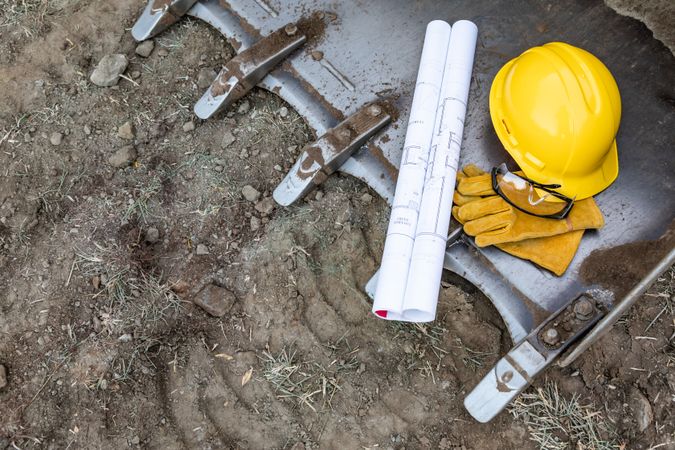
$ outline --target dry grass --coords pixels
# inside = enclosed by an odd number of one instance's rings
[[[602,414],[594,409],[593,405],[582,405],[579,401],[579,397],[575,395],[570,399],[561,396],[555,383],[548,381],[543,388],[537,388],[535,392],[525,392],[516,399],[509,408],[510,413],[516,418],[525,423],[530,434],[530,439],[538,444],[541,450],[563,450],[567,449],[584,450],[612,450],[620,447],[614,441],[615,433],[603,419]]]
[[[283,348],[277,355],[265,350],[262,360],[264,365],[263,378],[273,386],[278,398],[283,399],[291,399],[300,407],[306,406],[315,412],[327,410],[332,410],[332,402],[336,394],[341,390],[340,385],[342,377],[355,371],[359,367],[359,363],[355,356],[359,349],[351,349],[344,337],[327,347],[331,349],[334,358],[329,364],[325,365],[315,361],[304,361],[299,358],[296,350],[289,348]]]

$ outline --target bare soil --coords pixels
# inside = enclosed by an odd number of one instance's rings
[[[7,386],[0,385],[0,448],[331,448],[456,449],[600,448],[675,449],[675,308],[673,271],[668,272],[611,332],[568,369],[548,369],[515,407],[488,424],[477,424],[462,407],[463,398],[511,344],[501,319],[479,291],[453,277],[443,284],[437,321],[425,327],[394,324],[373,318],[363,287],[378,265],[389,212],[385,202],[358,180],[335,174],[305,201],[289,208],[271,207],[271,192],[314,136],[300,117],[272,93],[256,89],[227,111],[208,121],[197,121],[190,110],[204,90],[196,85],[200,69],[219,70],[235,53],[218,32],[188,18],[155,39],[155,49],[148,58],[139,57],[129,30],[145,2],[89,0],[0,0],[0,269],[0,363],[7,371]],[[103,89],[89,82],[89,75],[103,55],[124,53],[131,63],[117,86]],[[559,411],[547,418],[540,400],[552,385],[561,398],[581,404],[583,425],[599,435],[569,433],[575,416]],[[210,316],[191,301],[204,287],[214,285],[231,293],[235,301],[221,318]],[[137,155],[128,167],[114,168],[107,159],[126,145],[134,145]],[[256,202],[246,201],[241,192],[249,184],[262,194]],[[117,130],[127,122],[133,123],[134,139],[120,137]],[[547,430],[536,424],[541,418],[561,425]]]

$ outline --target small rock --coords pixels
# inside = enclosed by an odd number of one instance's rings
[[[247,201],[252,202],[257,202],[260,197],[261,193],[253,187],[249,185],[247,185],[242,188],[242,194]]]
[[[132,79],[137,79],[141,77],[141,72],[137,70],[135,70],[130,73]]]
[[[133,125],[129,120],[118,128],[118,137],[128,140],[133,140],[135,136],[135,129]]]
[[[128,342],[132,341],[133,337],[132,338],[131,334],[122,334],[118,339],[119,342]]]
[[[362,203],[366,204],[370,204],[371,203],[373,199],[372,195],[368,193],[364,193],[361,197],[360,199]]]
[[[244,100],[239,106],[237,113],[242,114],[242,115],[248,113],[250,110],[250,104],[248,100]]]
[[[274,170],[280,172],[284,169],[278,164],[274,166]]]
[[[91,129],[89,125],[84,125],[83,130],[86,136],[91,134]]]
[[[146,40],[138,45],[135,50],[135,53],[140,56],[145,58],[149,57],[153,50],[154,50],[155,44],[153,40]]]
[[[630,402],[631,408],[637,423],[639,432],[644,432],[652,422],[654,417],[652,407],[648,399],[636,388],[631,392]]]
[[[247,159],[249,157],[249,153],[247,148],[244,148],[240,153],[240,155],[239,155],[241,159]]]
[[[214,172],[215,171],[219,173],[222,173],[224,169],[224,167],[220,165],[216,165],[214,168]]]
[[[205,89],[209,87],[216,78],[217,74],[214,69],[208,68],[203,68],[198,72],[197,79],[197,86],[201,89]]]
[[[228,147],[237,140],[236,139],[236,138],[231,131],[226,131],[223,136],[222,142],[221,143],[221,147],[224,149]]]
[[[164,57],[168,56],[169,53],[167,49],[165,48],[161,48],[158,50],[158,54],[160,57]]]
[[[0,364],[0,389],[2,389],[8,385],[7,373],[7,369],[4,365]]]
[[[275,207],[274,200],[270,197],[266,197],[259,202],[255,205],[255,209],[265,216],[267,216],[271,214]]]
[[[198,244],[196,248],[196,254],[201,256],[202,255],[208,255],[210,252],[208,247],[204,244]]]
[[[194,303],[203,309],[209,314],[216,317],[221,317],[228,312],[237,300],[234,294],[225,288],[211,284],[202,289],[193,299]]]
[[[191,132],[195,130],[195,126],[194,122],[190,121],[188,121],[182,127],[184,132]]]
[[[295,152],[297,150],[298,146],[296,145],[292,145],[288,147],[287,146],[287,151],[291,153]]]
[[[134,436],[131,440],[131,444],[134,445],[139,445],[140,443],[140,437],[138,436]]]
[[[97,276],[92,277],[91,282],[93,286],[96,290],[98,290],[100,289],[101,281],[100,276],[96,275]]]
[[[183,177],[187,180],[191,180],[195,178],[196,172],[194,169],[190,168],[188,168],[182,173]]]
[[[98,86],[105,87],[115,86],[118,82],[121,74],[123,74],[127,67],[128,61],[125,55],[121,54],[113,54],[111,55],[107,55],[102,58],[92,73],[90,78],[91,82]]]
[[[135,149],[132,145],[128,145],[123,147],[116,151],[113,155],[109,157],[108,161],[110,165],[116,168],[121,168],[127,166],[133,162],[137,158],[137,153]]]
[[[322,199],[324,196],[324,195],[323,191],[318,190],[315,195],[315,199],[318,201]]]
[[[278,113],[281,118],[285,118],[288,116],[289,112],[288,108],[286,107],[281,107],[278,111]]]
[[[50,136],[50,143],[55,146],[61,145],[63,137],[63,134],[59,132],[53,132]]]
[[[158,229],[155,227],[151,227],[146,230],[145,237],[146,242],[153,244],[159,241],[160,234]]]
[[[261,220],[257,217],[256,216],[252,216],[250,220],[250,227],[252,231],[256,231],[260,228],[261,224]]]

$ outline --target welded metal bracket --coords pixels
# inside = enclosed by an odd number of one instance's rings
[[[145,9],[132,28],[131,33],[135,40],[142,41],[151,38],[155,36],[176,22],[188,12],[198,0],[150,0]]]
[[[374,102],[365,106],[333,128],[329,130],[315,142],[304,147],[301,155],[284,179],[274,191],[273,197],[279,205],[287,206],[301,198],[322,182],[331,174],[337,170],[342,164],[374,134],[391,121],[391,115],[385,111],[390,107],[384,102]]]
[[[532,382],[532,378],[538,374],[566,349],[598,322],[608,309],[607,298],[603,295],[604,291],[596,293],[586,293],[577,298],[557,312],[553,314],[499,360],[491,370],[467,396],[464,401],[464,406],[475,419],[484,423],[490,421]]]
[[[242,97],[264,78],[269,72],[291,53],[307,41],[307,35],[295,24],[291,23],[263,38],[231,59],[225,66],[207,91],[194,106],[194,112],[200,119],[207,119]]]

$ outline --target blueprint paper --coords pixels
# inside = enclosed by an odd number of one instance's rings
[[[392,209],[373,306],[373,312],[379,317],[391,320],[402,320],[403,301],[418,218],[433,131],[451,33],[451,26],[443,21],[437,20],[429,23],[427,27],[405,140]]]
[[[443,81],[443,90],[439,101],[432,145],[416,230],[413,249],[404,297],[402,314],[403,320],[417,322],[429,322],[435,319],[444,259],[462,137],[477,37],[477,26],[469,21],[462,20],[453,24]]]

